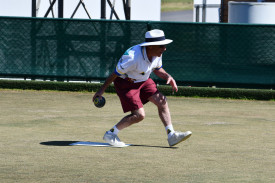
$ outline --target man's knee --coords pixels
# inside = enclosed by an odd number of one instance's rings
[[[167,100],[166,96],[162,95],[160,97],[160,104],[164,106],[165,105],[167,104]]]
[[[140,110],[132,112],[132,115],[136,118],[136,122],[140,122],[141,121],[145,118],[145,114],[144,110]]]
[[[168,105],[166,96],[162,95],[164,94],[159,93],[157,94],[156,95],[153,99],[154,99],[154,102],[152,103],[154,103],[159,107],[166,107],[164,106]]]
[[[145,114],[140,113],[137,115],[137,120],[138,118],[139,122],[143,120],[145,118]]]

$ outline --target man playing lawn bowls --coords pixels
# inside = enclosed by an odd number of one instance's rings
[[[135,123],[142,121],[145,117],[145,113],[143,105],[150,101],[156,105],[158,109],[159,116],[166,130],[168,137],[168,145],[173,146],[185,140],[190,137],[192,133],[191,131],[181,132],[174,131],[174,129],[171,120],[170,112],[166,98],[163,94],[159,92],[154,81],[149,77],[152,71],[159,77],[167,81],[167,84],[171,85],[173,91],[179,91],[176,82],[171,75],[168,74],[162,67],[162,55],[165,50],[166,52],[166,45],[173,41],[169,39],[166,39],[163,30],[154,29],[145,33],[145,42],[134,46],[128,49],[120,59],[114,72],[107,78],[105,82],[93,97],[93,101],[97,97],[102,97],[103,94],[108,86],[113,82],[118,96],[119,96],[124,113],[130,112],[130,114],[121,119],[115,126],[105,133],[103,139],[111,145],[119,147],[125,146],[125,143],[118,138],[119,131]]]

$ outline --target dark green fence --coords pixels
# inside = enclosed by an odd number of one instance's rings
[[[104,80],[114,69],[118,60],[127,48],[144,41],[144,35],[146,31],[155,28],[164,30],[167,38],[174,39],[173,43],[167,46],[167,50],[163,56],[163,67],[172,75],[180,85],[229,87],[274,88],[275,84],[275,25],[245,25],[166,22],[134,21],[117,21],[62,19],[55,19],[0,17],[0,77],[19,77],[36,79],[79,80]],[[152,77],[158,82],[163,82],[154,76]]]

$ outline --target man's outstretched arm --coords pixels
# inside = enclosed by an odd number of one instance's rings
[[[104,83],[99,90],[95,93],[93,97],[93,102],[97,96],[101,97],[110,84],[119,76],[117,75],[113,72],[105,81]]]
[[[178,91],[178,87],[176,83],[176,82],[171,75],[166,72],[163,68],[161,68],[157,70],[154,70],[154,73],[159,77],[167,81],[166,84],[170,84],[172,87],[173,91],[177,91],[176,92]]]

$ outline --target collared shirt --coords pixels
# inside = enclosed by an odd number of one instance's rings
[[[128,78],[135,82],[136,83],[145,81],[149,78],[152,71],[162,68],[162,56],[160,57],[153,57],[151,62],[149,60],[146,53],[146,48],[139,45],[137,45],[128,49],[123,55],[120,59],[116,67],[115,72],[119,77],[124,78],[122,79]]]

